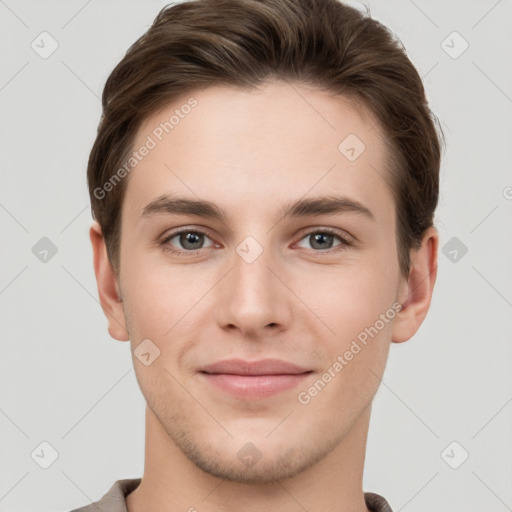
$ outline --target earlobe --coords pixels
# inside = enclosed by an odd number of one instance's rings
[[[437,275],[437,258],[439,238],[436,228],[430,227],[425,234],[420,248],[411,251],[409,276],[403,283],[398,300],[402,304],[402,308],[393,321],[392,342],[399,343],[409,340],[416,333],[426,316],[430,306],[433,290]]]
[[[91,225],[90,232],[90,238],[92,246],[94,259],[94,268],[97,284],[100,303],[108,322],[108,331],[111,337],[120,341],[129,341],[129,334],[126,324],[126,320],[118,283],[117,277],[108,258],[107,252],[100,226],[96,221]]]

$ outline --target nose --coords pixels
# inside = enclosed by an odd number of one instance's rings
[[[217,297],[216,321],[221,329],[237,331],[245,337],[255,339],[276,335],[289,328],[292,315],[291,291],[285,286],[286,278],[283,265],[278,263],[278,258],[272,256],[270,249],[265,249],[253,260],[255,247],[250,245],[242,245],[233,254],[230,260],[230,270],[218,285],[216,293]]]

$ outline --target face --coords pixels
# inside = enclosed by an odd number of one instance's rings
[[[201,469],[228,480],[262,482],[292,476],[313,465],[338,447],[369,408],[384,369],[404,282],[398,267],[395,208],[385,166],[388,154],[380,129],[369,112],[347,101],[304,85],[269,82],[255,92],[221,87],[206,88],[156,113],[141,126],[134,147],[139,148],[151,137],[157,143],[131,171],[122,210],[119,287],[138,382],[153,414],[174,444]],[[197,103],[158,140],[154,130],[193,96]]]

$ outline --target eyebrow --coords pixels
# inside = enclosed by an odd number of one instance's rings
[[[285,204],[282,210],[282,217],[304,217],[331,214],[338,214],[347,212],[361,214],[372,220],[376,220],[373,214],[366,206],[355,200],[341,196],[323,196],[307,199],[301,199]],[[146,217],[155,214],[193,215],[217,220],[227,223],[228,215],[224,209],[209,201],[162,195],[157,198],[144,207],[141,217]]]

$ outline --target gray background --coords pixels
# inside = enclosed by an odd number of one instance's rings
[[[128,344],[110,339],[97,297],[88,232],[91,223],[84,170],[100,116],[100,96],[106,78],[132,42],[148,28],[164,1],[50,1],[0,0],[0,49],[1,167],[0,210],[3,255],[0,270],[1,345],[0,446],[0,511],[65,511],[100,498],[117,479],[141,476],[143,467],[144,402],[134,377]],[[512,375],[511,369],[512,279],[511,263],[512,246],[512,127],[512,4],[510,0],[451,1],[403,0],[367,2],[373,14],[398,34],[424,79],[432,109],[441,118],[447,141],[441,176],[441,196],[436,222],[446,254],[440,252],[439,273],[431,310],[419,333],[408,343],[392,346],[388,366],[374,404],[364,481],[364,489],[384,494],[395,511],[512,511]],[[40,46],[43,30],[59,43],[56,51],[45,60],[31,46],[32,40]],[[51,462],[51,449],[40,443],[48,442],[59,456],[46,470],[39,465]],[[58,252],[45,254],[43,236],[51,240]],[[464,41],[451,33],[456,30],[470,46],[460,55]],[[462,459],[466,450],[469,458],[455,470]],[[48,37],[43,48],[52,48]]]

